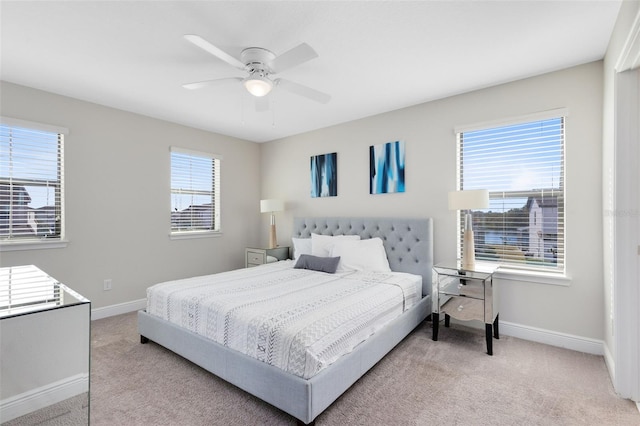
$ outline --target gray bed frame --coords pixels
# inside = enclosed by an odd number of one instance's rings
[[[423,277],[423,298],[419,303],[362,343],[353,351],[309,379],[304,379],[247,356],[143,311],[138,311],[138,329],[143,343],[151,340],[169,349],[232,384],[286,412],[305,424],[309,424],[393,348],[431,313],[431,286],[433,259],[433,227],[431,218],[325,218],[294,218],[293,238],[308,238],[313,233],[327,235],[360,235],[362,239],[380,237],[383,241],[391,269],[395,271],[412,273]]]

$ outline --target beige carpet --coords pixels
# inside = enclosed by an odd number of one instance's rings
[[[431,323],[426,321],[316,419],[318,425],[640,425],[640,414],[634,403],[615,395],[602,357],[534,343],[506,336],[494,341],[494,357],[486,355],[483,332],[455,325],[441,329],[439,342],[431,341]],[[136,327],[136,313],[93,321],[92,328],[91,425],[267,425],[296,424],[290,416],[234,387],[154,343],[140,345]]]

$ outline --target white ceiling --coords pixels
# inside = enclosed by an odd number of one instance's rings
[[[620,1],[475,1],[258,1],[116,1],[21,1],[0,3],[0,76],[3,80],[247,140],[263,142],[457,94],[597,60],[604,56],[620,5]],[[330,102],[323,105],[279,89],[273,90],[270,112],[256,112],[251,98],[239,83],[188,91],[181,84],[215,78],[244,76],[241,72],[184,40],[183,34],[197,34],[237,58],[244,47],[259,46],[280,54],[304,41],[313,47],[320,57],[286,71],[280,76],[333,95]]]

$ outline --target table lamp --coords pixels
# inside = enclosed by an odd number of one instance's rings
[[[474,234],[472,226],[472,209],[483,209],[489,207],[489,195],[488,190],[465,190],[449,192],[448,202],[449,210],[466,210],[465,219],[465,224],[463,233],[462,258],[462,269],[467,270],[473,270],[475,267],[475,251]]]
[[[268,248],[273,248],[277,247],[276,229],[275,218],[274,212],[284,210],[284,203],[282,200],[274,199],[266,199],[260,201],[260,207],[261,213],[270,213],[270,235],[269,244]]]

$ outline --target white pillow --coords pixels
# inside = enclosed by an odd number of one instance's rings
[[[360,235],[340,235],[334,236],[315,234],[312,233],[311,237],[311,254],[315,256],[324,257],[330,257],[331,247],[336,241],[351,240],[360,240]]]
[[[312,254],[311,246],[312,248],[312,242],[311,238],[292,238],[292,241],[294,249],[293,253],[294,257],[294,260],[296,260],[303,254]]]
[[[331,257],[340,257],[337,273],[351,270],[381,272],[389,272],[391,271],[382,240],[377,237],[375,238],[365,239],[357,241],[336,241],[331,250]]]

